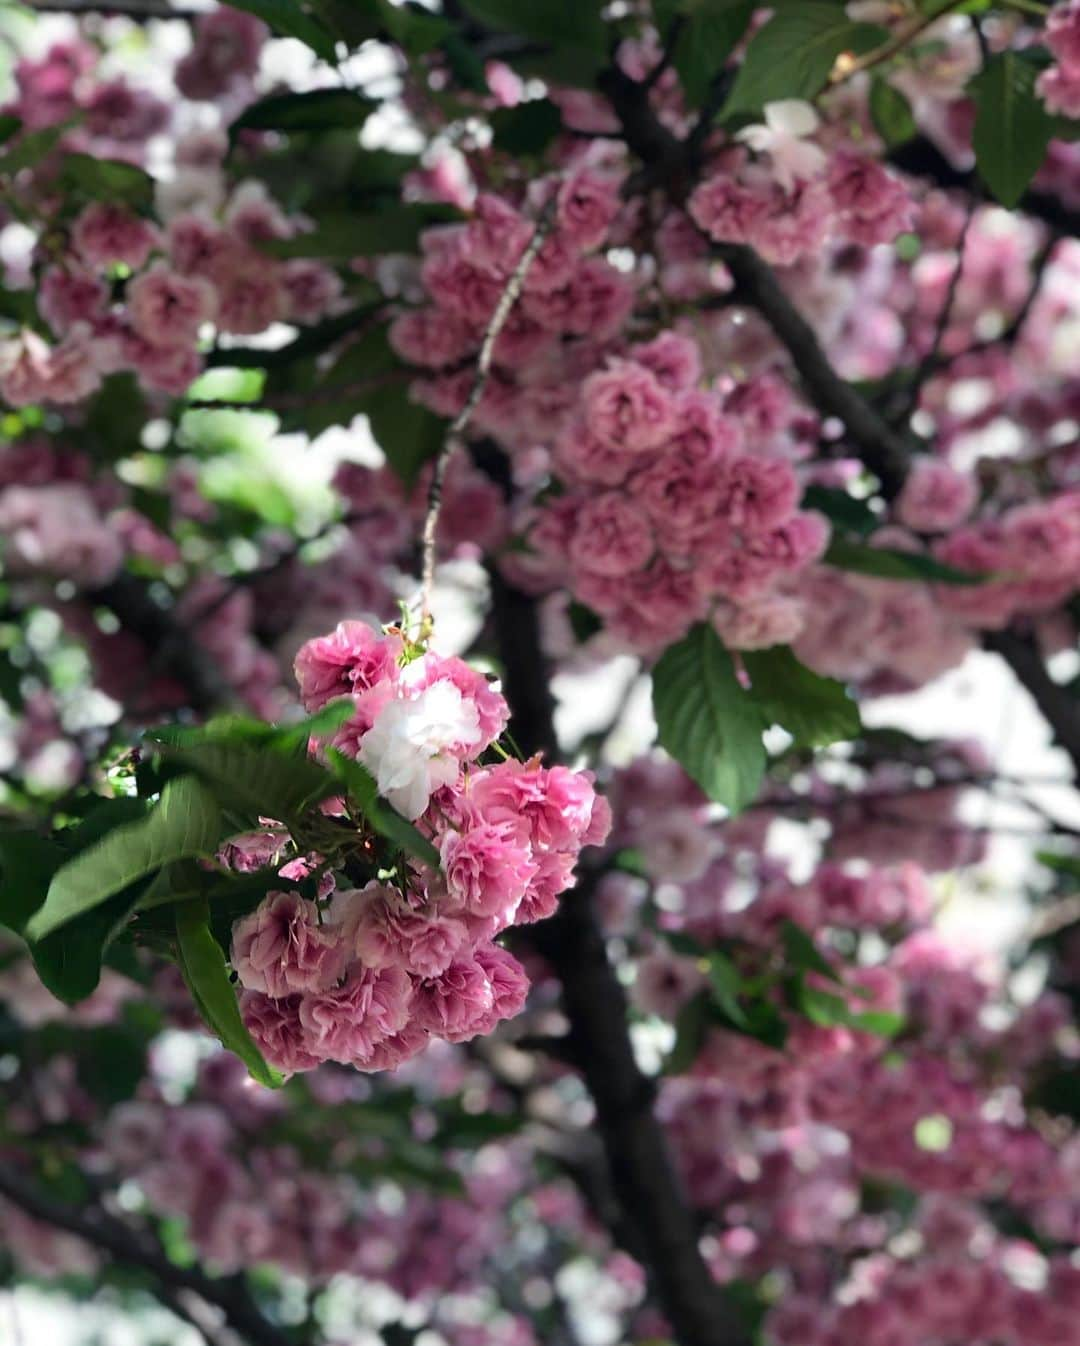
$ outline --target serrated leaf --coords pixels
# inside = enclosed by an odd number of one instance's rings
[[[325,768],[311,758],[297,756],[272,743],[241,742],[225,739],[209,739],[201,743],[182,745],[160,744],[160,750],[167,759],[196,774],[223,808],[246,811],[253,816],[273,817],[288,823],[306,808],[334,793],[334,781]]]
[[[224,1046],[242,1060],[255,1080],[266,1087],[278,1088],[283,1078],[268,1066],[242,1020],[236,992],[230,980],[224,954],[210,930],[208,908],[206,902],[194,902],[177,907],[176,925],[178,962],[185,981],[206,1024]]]
[[[766,717],[786,730],[800,747],[816,748],[857,737],[862,727],[858,707],[840,681],[815,673],[800,663],[788,646],[776,646],[769,649],[743,652],[742,660],[751,680],[751,695]]]
[[[759,708],[738,681],[731,658],[711,627],[699,622],[681,642],[667,649],[653,670],[653,705],[660,744],[678,761],[710,798],[725,805],[733,813],[745,808],[756,796],[766,767],[766,755],[761,736],[765,725]]]
[[[143,818],[118,826],[58,869],[51,881],[43,906],[26,923],[27,938],[37,942],[170,862],[182,859],[212,856],[230,830],[212,793],[195,776],[182,776],[167,783],[157,805]]]
[[[838,569],[889,580],[957,585],[975,585],[987,582],[991,576],[960,570],[927,555],[868,545],[833,536],[822,562]]]
[[[249,105],[231,125],[229,131],[231,137],[244,130],[317,131],[332,129],[355,129],[361,127],[378,105],[375,101],[351,90],[343,88],[325,88],[270,96]]]
[[[1034,89],[1040,67],[1019,52],[1006,50],[991,56],[980,73],[970,82],[969,89],[976,106],[976,116],[972,139],[978,172],[995,197],[1008,208],[1015,207],[1043,162],[1055,128],[1054,121]]]
[[[277,36],[296,38],[312,49],[324,60],[334,62],[336,56],[334,35],[316,17],[306,12],[300,0],[229,0],[232,6],[250,13],[263,20]]]
[[[440,855],[432,843],[410,822],[395,811],[378,793],[376,782],[363,764],[334,749],[329,749],[328,755],[331,765],[349,796],[358,806],[373,829],[395,846],[416,857],[437,871],[440,866]]]
[[[909,101],[905,95],[882,78],[875,78],[871,86],[869,97],[869,112],[874,128],[889,149],[909,141],[919,132]]]
[[[767,103],[784,99],[812,99],[823,89],[838,56],[845,53],[861,54],[888,40],[888,32],[879,26],[851,21],[842,7],[822,0],[806,0],[802,3],[778,7],[772,18],[752,36],[722,116],[756,113]]]

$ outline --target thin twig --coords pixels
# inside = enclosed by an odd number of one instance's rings
[[[92,14],[99,14],[105,17],[120,16],[142,23],[151,20],[179,20],[191,22],[204,15],[208,10],[171,5],[168,0],[26,0],[30,8],[41,13],[56,13],[77,16]]]
[[[933,339],[927,351],[917,367],[901,412],[896,417],[896,423],[903,423],[909,418],[918,403],[922,388],[940,360],[943,343],[953,316],[956,300],[963,271],[967,240],[979,205],[979,199],[972,197],[957,243],[957,255],[945,296],[937,317]]]
[[[873,49],[861,57],[847,62],[838,62],[830,77],[830,85],[835,86],[896,56],[924,31],[959,7],[966,0],[950,0],[941,9],[929,14],[917,13],[898,28],[894,35],[879,47]]]
[[[430,608],[435,566],[436,534],[448,464],[486,390],[496,342],[523,288],[525,280],[553,224],[556,200],[552,196],[538,220],[532,235],[500,295],[483,337],[477,361],[476,375],[465,403],[449,427],[444,445],[435,461],[428,497],[422,537],[421,631],[426,631],[430,625]]]

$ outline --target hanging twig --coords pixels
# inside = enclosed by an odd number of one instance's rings
[[[523,288],[526,277],[552,226],[555,210],[555,199],[553,195],[538,220],[531,238],[504,287],[484,334],[477,360],[477,372],[464,405],[450,424],[444,444],[435,462],[428,498],[422,538],[421,632],[425,632],[430,626],[431,615],[430,608],[435,566],[436,535],[448,463],[484,394],[489,376],[496,342]]]

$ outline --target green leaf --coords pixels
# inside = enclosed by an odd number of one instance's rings
[[[904,1019],[898,1014],[881,1011],[856,1012],[851,1010],[843,998],[807,985],[800,979],[790,990],[794,1006],[816,1025],[827,1027],[841,1025],[884,1037],[894,1037],[904,1025]]]
[[[362,764],[334,749],[329,749],[327,757],[349,796],[359,807],[372,828],[395,846],[416,857],[437,871],[440,866],[440,856],[433,844],[410,822],[399,814],[379,796],[375,780]]]
[[[5,143],[22,129],[23,123],[19,117],[9,114],[0,114],[0,144]]]
[[[63,858],[63,853],[55,843],[31,831],[0,831],[0,923],[19,934],[23,933],[27,923],[44,901],[52,877]]]
[[[255,1080],[266,1087],[277,1088],[283,1082],[281,1076],[268,1066],[242,1020],[236,992],[230,980],[223,952],[210,929],[206,902],[194,902],[177,907],[176,926],[179,967],[204,1021],[225,1047],[242,1060]]]
[[[840,681],[819,675],[802,665],[787,646],[777,646],[765,650],[747,651],[743,654],[743,663],[751,679],[751,694],[767,719],[783,727],[800,747],[816,748],[857,737],[862,727],[858,707]]]
[[[842,527],[845,531],[864,536],[874,531],[880,526],[881,520],[866,501],[855,498],[842,489],[813,484],[805,490],[801,503],[803,508],[816,510],[823,514],[833,523]]]
[[[306,11],[300,0],[228,0],[232,6],[250,13],[261,19],[279,36],[296,38],[312,49],[318,56],[329,62],[334,62],[336,54],[334,36],[316,17]]]
[[[821,0],[806,0],[777,8],[775,14],[751,39],[722,116],[756,113],[768,102],[786,99],[813,99],[824,87],[837,58],[844,52],[862,54],[889,39],[887,31],[877,26],[849,20],[842,6]]]
[[[765,725],[759,708],[738,680],[730,657],[711,626],[698,623],[680,643],[667,649],[653,670],[653,705],[660,744],[675,758],[710,797],[737,813],[755,798],[767,764],[761,735]]]
[[[1039,863],[1056,872],[1067,875],[1073,878],[1080,879],[1080,856],[1072,855],[1065,855],[1050,851],[1042,850],[1035,853],[1035,858]]]
[[[980,73],[970,82],[969,89],[976,106],[976,116],[972,139],[979,174],[996,198],[1009,209],[1015,207],[1043,162],[1054,130],[1054,119],[1046,110],[1034,87],[1040,67],[1019,52],[1007,50],[991,56]]]
[[[386,456],[388,463],[407,486],[412,487],[424,465],[437,456],[445,441],[446,423],[426,408],[410,400],[407,386],[389,383],[364,400],[362,407],[369,420],[373,437]]]
[[[262,246],[278,257],[315,257],[349,259],[363,255],[416,252],[421,232],[435,224],[451,222],[460,218],[460,213],[446,206],[419,203],[414,205],[397,205],[367,214],[330,215],[319,218],[315,230],[286,239],[267,240]]]
[[[71,122],[23,133],[18,140],[0,159],[0,176],[11,175],[24,169],[36,167],[56,147],[62,136],[70,127]]]
[[[117,827],[62,866],[52,878],[44,904],[29,920],[25,930],[29,939],[40,940],[170,862],[178,859],[212,856],[229,832],[218,804],[208,789],[194,777],[186,776],[171,781],[164,787],[159,803],[143,818]]]
[[[327,88],[269,96],[247,107],[230,126],[230,138],[243,130],[314,131],[345,128],[352,129],[361,127],[377,106],[375,101],[351,90],[343,88]]]
[[[912,139],[918,134],[918,128],[910,104],[905,95],[882,78],[874,78],[869,95],[869,108],[872,124],[887,147],[891,149]]]
[[[272,817],[287,823],[319,800],[334,793],[334,781],[325,768],[311,758],[290,752],[279,743],[242,742],[231,738],[212,738],[179,746],[158,741],[159,750],[165,757],[197,775],[210,795],[223,808],[244,811],[254,817]]]
[[[742,980],[737,968],[724,954],[717,950],[712,950],[708,955],[709,979],[716,1002],[734,1024],[744,1027],[748,1026],[748,1019],[737,998],[741,988]]]
[[[722,73],[732,52],[745,33],[756,6],[753,0],[681,0],[679,4],[653,3],[660,30],[666,34],[677,17],[682,20],[674,50],[673,63],[690,106],[700,107],[705,101],[716,77]]]
[[[515,0],[464,0],[464,9],[476,19],[494,29],[516,33],[551,46],[559,57],[558,68],[569,81],[589,83],[607,60],[607,29],[603,19],[601,0]]]
[[[693,1064],[702,1049],[710,1024],[710,999],[708,991],[701,991],[685,1003],[678,1012],[675,1025],[676,1035],[675,1044],[664,1063],[663,1074],[670,1075],[685,1073]]]
[[[149,210],[153,202],[154,181],[143,169],[122,161],[106,159],[83,153],[69,153],[64,156],[60,171],[61,181],[69,188],[95,199],[126,204],[138,210]]]
[[[560,110],[548,99],[536,99],[511,107],[499,108],[490,114],[489,121],[493,135],[493,144],[496,149],[516,156],[540,154],[561,130],[562,120]]]
[[[831,541],[823,558],[824,564],[840,569],[884,579],[912,582],[935,582],[953,585],[975,585],[987,582],[991,576],[961,570],[943,563],[928,555],[866,545],[835,536]]]
[[[787,962],[798,971],[812,971],[837,984],[842,984],[841,978],[826,958],[821,954],[810,935],[793,921],[785,920],[780,928]]]

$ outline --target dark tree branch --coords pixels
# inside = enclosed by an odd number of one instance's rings
[[[729,246],[719,250],[736,284],[736,296],[761,313],[788,352],[816,408],[842,420],[851,439],[858,447],[865,464],[876,474],[887,499],[896,496],[907,473],[910,452],[903,438],[886,424],[859,392],[837,374],[813,331],[784,292],[771,268],[749,247]]]
[[[162,1250],[141,1238],[125,1224],[98,1207],[80,1210],[52,1198],[21,1174],[6,1166],[0,1166],[0,1194],[33,1218],[77,1236],[122,1264],[144,1270],[164,1290],[163,1302],[173,1308],[177,1291],[190,1291],[223,1313],[230,1327],[250,1346],[297,1346],[296,1342],[261,1313],[241,1281],[212,1278],[199,1268],[178,1266],[168,1259]]]
[[[38,12],[68,14],[77,17],[90,14],[99,14],[105,17],[118,16],[129,18],[137,22],[145,22],[154,19],[170,19],[192,21],[207,11],[181,6],[174,6],[167,0],[26,0],[31,8]]]
[[[591,883],[585,878],[563,899],[558,915],[532,928],[524,938],[546,959],[561,983],[563,1006],[570,1024],[570,1048],[592,1097],[616,1197],[632,1235],[631,1253],[645,1260],[658,1299],[681,1346],[746,1346],[749,1338],[703,1260],[698,1243],[698,1230],[652,1107],[656,1088],[637,1066],[629,1037],[626,995],[612,968],[591,902]],[[550,690],[535,601],[493,574],[493,621],[503,668],[503,690],[512,709],[511,732],[524,753],[557,751]]]
[[[1055,740],[1070,757],[1076,776],[1080,779],[1080,700],[1066,688],[1052,679],[1033,638],[1009,630],[986,633],[983,638],[984,647],[1000,655],[1032,697],[1043,716],[1051,727]]]

